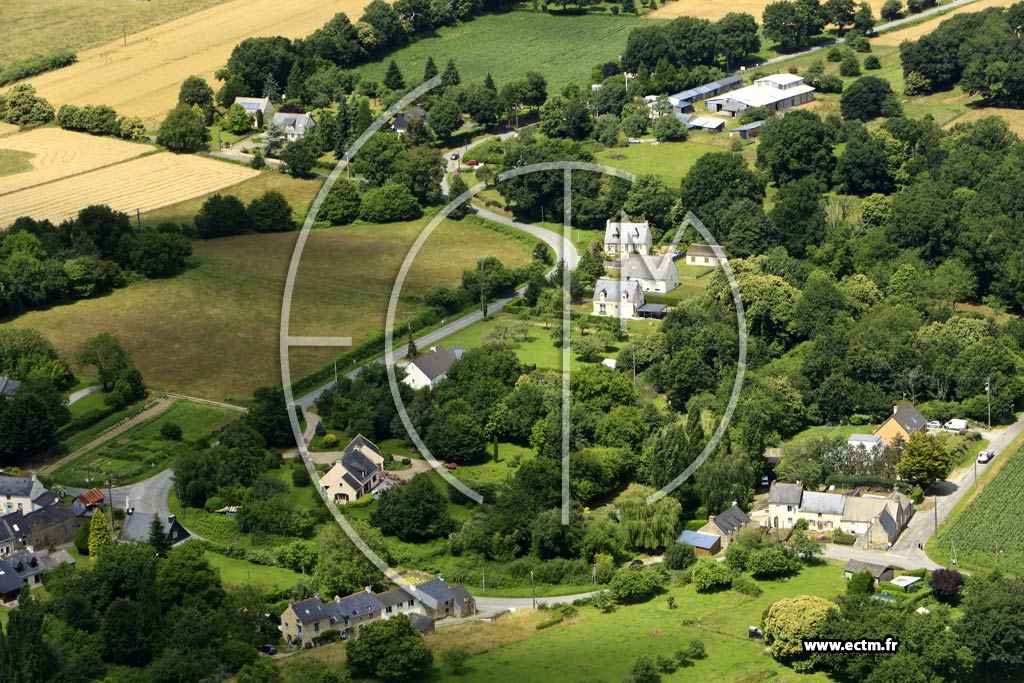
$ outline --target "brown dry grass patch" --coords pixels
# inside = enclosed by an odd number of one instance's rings
[[[122,114],[140,116],[152,128],[176,102],[182,80],[193,74],[202,76],[213,82],[213,73],[225,64],[234,46],[246,37],[279,35],[291,38],[307,35],[339,12],[345,12],[354,20],[360,16],[367,0],[233,0],[128,36],[127,47],[119,40],[82,52],[77,63],[63,69],[38,76],[30,81],[56,108],[65,103],[110,105]]]
[[[152,147],[113,138],[95,136],[54,128],[41,128],[0,138],[0,150],[10,150],[32,154],[31,170],[0,179],[0,196],[137,157],[152,151]]]
[[[946,124],[946,129],[955,124],[963,122],[970,122],[991,116],[997,116],[1005,120],[1012,131],[1018,135],[1024,137],[1024,110],[1013,109],[994,107],[986,107],[978,109],[973,109]]]
[[[117,210],[135,214],[136,209],[147,211],[228,187],[255,176],[258,172],[239,165],[195,156],[158,153],[4,195],[0,208],[0,226],[7,225],[20,215],[57,221],[73,216],[83,207],[94,204],[106,204]]]
[[[897,46],[905,40],[914,40],[932,31],[943,21],[954,15],[967,12],[977,12],[990,7],[1007,7],[1014,3],[1010,0],[978,0],[935,17],[930,18],[915,25],[889,32],[872,39],[873,44],[881,46]],[[875,7],[877,16],[879,11]]]
[[[7,136],[16,133],[20,130],[18,126],[11,124],[0,122],[0,137]]]
[[[471,622],[444,628],[426,636],[427,643],[435,651],[458,648],[466,650],[471,654],[478,654],[502,645],[527,639],[537,633],[536,625],[546,620],[549,615],[539,611],[524,610],[511,614],[504,615],[492,622]]]

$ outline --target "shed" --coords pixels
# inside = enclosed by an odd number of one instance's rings
[[[921,577],[908,575],[903,575],[890,580],[891,583],[901,588],[905,591],[912,585],[922,580]]]
[[[692,546],[697,555],[708,556],[718,553],[721,549],[721,537],[717,535],[694,531],[684,530],[677,539],[677,542]]]
[[[646,303],[637,308],[637,318],[662,319],[667,315],[669,305]]]
[[[724,129],[725,125],[725,120],[715,118],[698,116],[689,121],[687,125],[689,129],[695,129],[693,128],[714,132],[718,132]]]
[[[762,121],[757,121],[750,123],[733,128],[729,133],[730,137],[738,137],[742,139],[753,139],[759,137],[761,128],[764,122]]]
[[[891,566],[871,563],[855,559],[850,559],[844,567],[844,575],[847,580],[851,579],[854,574],[862,572],[869,572],[872,576],[875,582],[892,580],[893,575],[893,570]]]

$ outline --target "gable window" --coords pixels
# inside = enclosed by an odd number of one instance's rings
[[[320,625],[318,622],[314,624],[314,631],[315,633],[319,633],[320,629]]]

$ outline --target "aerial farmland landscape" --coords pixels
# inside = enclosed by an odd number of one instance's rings
[[[54,0],[0,3],[0,681],[16,683],[309,683],[453,681],[680,683],[1024,683],[1024,89],[1024,3],[999,0]]]

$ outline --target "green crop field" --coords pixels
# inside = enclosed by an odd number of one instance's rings
[[[206,436],[240,414],[234,411],[180,400],[164,412],[65,464],[55,470],[53,477],[56,482],[69,486],[86,487],[115,474],[120,485],[133,483],[165,468],[183,445],[166,439],[159,434],[163,424],[174,423],[181,427],[184,441],[192,441]]]
[[[652,20],[635,17],[603,15],[561,16],[541,12],[516,11],[507,13],[483,16],[463,24],[438,30],[436,36],[427,37],[359,70],[368,78],[379,81],[383,78],[388,62],[394,59],[411,85],[420,81],[427,58],[431,56],[442,71],[448,59],[454,59],[464,83],[482,82],[487,73],[491,73],[498,87],[532,70],[542,73],[547,80],[549,93],[557,92],[570,82],[585,86],[589,81],[591,68],[597,63],[616,58],[624,50],[629,31],[639,25],[649,25]]]
[[[101,332],[114,332],[131,352],[149,387],[219,400],[246,401],[256,387],[280,382],[279,325],[284,284],[297,233],[253,234],[194,242],[190,268],[178,276],[135,283],[105,296],[23,314],[10,323],[38,329],[64,354],[70,356],[84,339]],[[427,222],[427,217],[417,221],[384,225],[362,224],[311,232],[297,276],[291,321],[293,335],[347,335],[357,344],[384,324],[389,296],[402,260]],[[399,318],[420,308],[420,296],[433,285],[459,286],[463,269],[472,267],[479,256],[496,255],[512,268],[528,264],[535,241],[516,239],[468,221],[442,223],[426,243],[408,277],[398,311]],[[335,349],[307,348],[291,353],[292,378],[296,379],[326,364],[339,352]]]
[[[977,571],[998,568],[1015,573],[1024,573],[1024,530],[1018,522],[1024,513],[1024,498],[1019,494],[1024,487],[1024,447],[1011,455],[1005,452],[999,456],[1006,459],[1001,468],[973,500],[969,503],[940,530],[939,538],[929,542],[929,552],[935,560],[944,563],[955,554],[959,566]]]

